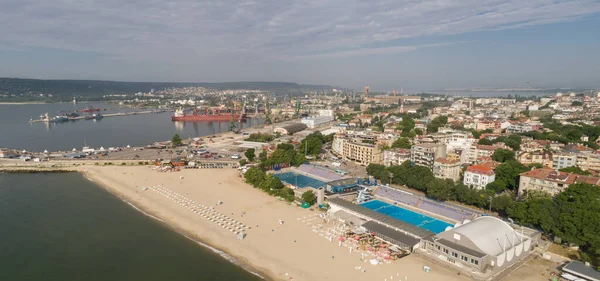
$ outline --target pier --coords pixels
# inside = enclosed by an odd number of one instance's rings
[[[150,110],[148,111],[129,112],[119,113],[114,113],[102,114],[103,118],[110,117],[126,116],[135,115],[145,114],[160,113],[167,112],[170,110]],[[69,121],[86,120],[84,119],[88,116],[79,116],[75,117],[69,117],[68,120]],[[39,119],[32,119],[28,122],[32,123],[43,122],[50,122],[49,120]],[[95,119],[91,119],[89,120],[93,120]]]

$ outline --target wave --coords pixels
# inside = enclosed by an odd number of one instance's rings
[[[241,267],[250,273],[264,280],[265,278],[258,273],[250,270],[241,263],[234,257],[225,252],[215,248],[209,245],[194,239],[186,235],[183,236],[187,238],[206,248],[210,249],[213,252],[217,254],[228,261],[236,265]]]

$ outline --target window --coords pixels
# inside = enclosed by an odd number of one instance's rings
[[[446,255],[447,254],[449,253],[448,249],[444,248],[443,247],[443,251]]]
[[[462,257],[460,257],[462,261],[468,262],[468,258],[466,256],[462,255],[460,256]]]
[[[436,248],[438,251],[442,249],[441,248],[439,245],[436,245]]]
[[[458,258],[458,254],[456,252],[452,252],[451,256],[452,254],[452,257]]]
[[[479,261],[474,259],[471,259],[471,263],[475,265],[478,265]]]

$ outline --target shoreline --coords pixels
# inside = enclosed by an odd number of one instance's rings
[[[211,242],[198,237],[198,235],[175,225],[166,220],[162,219],[154,214],[152,210],[128,200],[129,198],[114,188],[106,184],[94,180],[94,175],[92,175],[86,171],[76,170],[64,172],[79,172],[84,178],[105,190],[143,215],[154,220],[173,231],[197,244],[201,247],[207,249],[223,258],[229,262],[262,279],[262,280],[271,281],[276,280],[269,274],[265,273],[250,264],[241,257],[238,257],[234,254],[222,249],[218,246]]]
[[[422,258],[418,252],[393,262],[373,266],[356,251],[351,251],[319,233],[322,228],[306,221],[314,221],[321,212],[289,205],[250,186],[237,176],[237,171],[232,169],[183,170],[176,173],[160,173],[148,166],[78,166],[80,167],[27,168],[43,173],[52,170],[61,172],[78,172],[86,179],[110,193],[140,213],[216,254],[251,274],[268,281],[284,280],[293,281],[344,281],[403,280],[441,280],[452,281],[471,280],[467,275],[459,274],[448,265],[435,263],[432,259]],[[209,208],[221,217],[234,218],[245,226],[244,232],[247,236],[242,240],[237,240],[237,235],[213,218],[203,217],[178,198],[185,198],[203,206],[205,215]],[[511,272],[512,277],[502,278],[508,281],[541,281],[540,277],[521,272]],[[423,266],[431,267],[431,272],[422,270]]]

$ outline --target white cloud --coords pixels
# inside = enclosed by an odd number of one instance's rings
[[[593,0],[570,1],[566,0],[549,1],[545,0],[442,0],[428,1],[394,0],[368,1],[324,0],[293,1],[289,0],[233,1],[161,0],[0,0],[0,35],[5,45],[41,47],[105,53],[114,56],[175,61],[202,61],[207,58],[231,55],[250,58],[294,60],[405,52],[429,45],[417,46],[393,46],[382,48],[372,48],[373,44],[389,45],[394,40],[432,35],[459,34],[476,31],[515,28],[575,20],[585,16],[600,12],[600,2]]]

